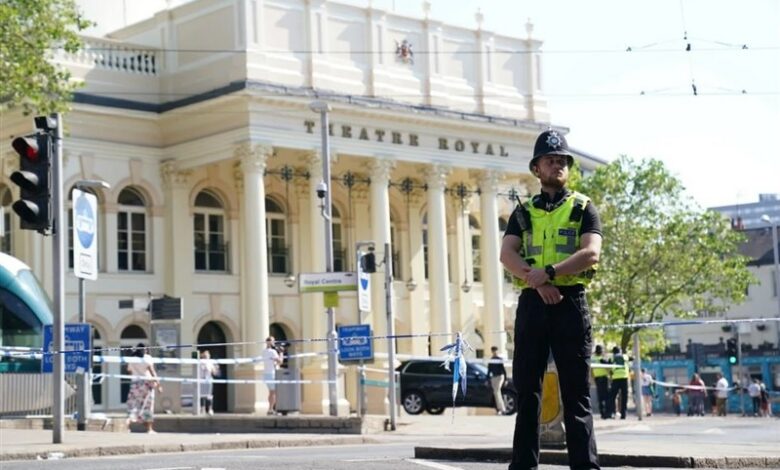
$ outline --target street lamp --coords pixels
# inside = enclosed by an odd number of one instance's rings
[[[778,230],[778,226],[777,222],[772,220],[773,219],[769,216],[765,214],[761,216],[761,220],[771,225],[772,234],[773,252],[775,271],[775,292],[778,304],[778,317],[780,317],[780,264],[778,250],[778,238],[777,234]],[[778,333],[778,347],[780,347],[780,330]]]
[[[325,233],[325,244],[326,272],[333,272],[334,268],[333,243],[333,231],[331,217],[332,200],[329,186],[331,178],[330,165],[329,130],[328,113],[333,108],[325,101],[315,101],[310,104],[310,108],[313,112],[320,113],[321,121],[321,153],[323,169],[323,180],[316,185],[316,192],[322,203],[321,212],[324,221]],[[336,377],[337,363],[336,353],[337,349],[337,335],[335,329],[335,313],[333,307],[327,307],[328,350],[327,352],[328,364],[329,411],[331,416],[338,416],[338,398]]]
[[[91,375],[89,370],[85,370],[84,373],[77,377],[77,409],[78,413],[77,430],[82,431],[86,431],[87,419],[90,411],[90,395]],[[105,190],[110,189],[110,185],[106,181],[98,180],[86,179],[77,181],[74,186],[78,189],[82,191],[86,189],[101,189]],[[84,278],[79,276],[79,306],[78,315],[79,323],[86,323],[85,304],[85,295]],[[74,218],[76,213],[75,208],[75,200],[74,203]],[[74,227],[76,226],[74,219]]]

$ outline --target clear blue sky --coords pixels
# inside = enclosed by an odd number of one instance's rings
[[[569,144],[611,161],[622,153],[634,158],[659,158],[685,184],[688,194],[704,207],[756,201],[759,193],[780,193],[780,4],[780,0],[436,0],[432,0],[431,17],[448,23],[474,27],[477,7],[484,13],[483,29],[525,38],[525,22],[530,17],[535,26],[534,36],[544,41],[543,87],[548,97],[554,124],[570,127]],[[422,17],[422,0],[374,0],[374,6]],[[693,51],[685,52],[685,30]],[[692,95],[691,81],[696,83],[699,96]],[[349,3],[366,5],[367,1],[353,0]],[[631,45],[635,52],[624,52]]]

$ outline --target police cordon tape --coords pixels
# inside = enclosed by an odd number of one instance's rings
[[[594,325],[593,329],[660,328],[672,326],[751,323],[764,322],[780,322],[780,317],[766,318],[731,319],[717,320],[688,320],[635,323],[614,325]],[[12,356],[23,357],[32,353],[39,355],[68,354],[91,352],[96,353],[131,351],[137,350],[136,346],[104,347],[89,349],[78,349],[59,351],[45,351],[41,348],[34,348],[14,346],[0,346],[0,356]],[[211,347],[222,346],[262,345],[265,341],[245,341],[243,342],[228,342],[189,344],[182,344],[159,346],[149,345],[144,348],[148,350],[202,349]],[[350,336],[349,339],[371,339],[369,340],[428,338],[445,336],[452,337],[458,333],[431,333],[386,335]],[[304,338],[302,339],[286,339],[276,341],[288,345],[305,343],[328,342],[330,338]],[[238,359],[211,359],[215,361],[226,361],[244,360],[249,363],[260,359],[259,358],[242,358]],[[192,361],[197,364],[198,359],[161,358],[176,361]],[[506,334],[506,330],[483,332],[487,336],[495,334]],[[308,354],[328,354],[326,352]],[[99,356],[103,357],[117,357],[115,356]],[[338,343],[338,338],[334,340]]]
[[[322,380],[280,380],[274,379],[270,380],[260,379],[203,379],[179,377],[161,376],[153,377],[132,375],[128,374],[102,374],[94,374],[94,376],[101,379],[105,377],[153,381],[187,383],[207,383],[244,384],[266,383],[279,384],[310,384],[335,383],[338,381]]]

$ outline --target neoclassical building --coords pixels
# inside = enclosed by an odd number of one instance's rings
[[[299,274],[325,272],[325,230],[316,185],[323,180],[320,116],[309,108],[314,101],[328,102],[334,271],[355,271],[355,242],[373,240],[380,259],[388,242],[394,265],[393,311],[395,332],[416,336],[395,341],[399,354],[435,355],[450,338],[426,334],[464,332],[479,353],[493,345],[510,354],[515,295],[498,261],[501,233],[518,197],[539,190],[527,167],[536,135],[553,124],[540,85],[540,46],[528,23],[525,37],[507,37],[483,29],[480,15],[473,30],[440,23],[424,7],[420,18],[322,0],[200,0],[185,2],[145,2],[146,18],[121,26],[101,2],[82,0],[88,18],[121,28],[85,37],[85,49],[75,56],[59,53],[54,58],[84,83],[65,118],[65,187],[68,191],[81,179],[104,179],[112,188],[99,192],[99,280],[86,283],[86,319],[94,326],[96,347],[111,348],[142,343],[226,343],[212,350],[214,356],[232,358],[258,355],[268,334],[293,341],[290,353],[325,352],[324,342],[305,342],[327,336],[322,294],[299,294],[295,280]],[[33,130],[30,117],[6,116],[1,130],[5,148],[0,201],[6,209],[2,248],[29,263],[48,288],[51,284],[51,242],[38,234],[22,231],[9,206],[18,196],[8,177],[17,164],[9,139]],[[265,385],[230,384],[217,387],[217,411],[260,412],[267,408]],[[146,308],[150,297],[182,297],[184,318],[172,330],[153,325]],[[383,265],[372,278],[372,308],[365,320],[377,335],[387,334]],[[109,376],[94,388],[96,409],[122,410],[127,383]],[[303,413],[328,413],[327,385],[317,383],[302,385]],[[339,414],[355,408],[354,368],[346,366],[339,373]],[[322,355],[291,360],[304,379],[318,381],[327,378],[327,362]],[[356,293],[342,293],[335,312],[338,325],[358,323]],[[76,321],[78,305],[76,277],[67,275],[67,322]],[[260,378],[256,366],[226,366],[227,379]],[[178,409],[181,387],[168,386],[160,406]],[[384,412],[387,405],[382,389],[369,394],[369,411]],[[580,152],[579,163],[586,173],[603,161]],[[376,342],[376,367],[386,367],[386,342]],[[162,374],[192,376],[192,368],[166,366]],[[120,374],[120,365],[103,365],[103,373]],[[192,348],[180,348],[178,357],[190,357]]]

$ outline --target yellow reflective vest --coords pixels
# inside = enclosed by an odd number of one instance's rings
[[[521,246],[519,251],[528,264],[535,268],[542,269],[547,265],[551,265],[565,260],[577,251],[580,247],[580,230],[585,207],[590,200],[587,196],[577,192],[572,192],[567,195],[566,200],[551,212],[534,207],[531,201],[527,201],[520,206],[520,210],[515,212],[519,217],[518,222],[521,229]],[[595,271],[596,265],[586,271],[575,275],[561,275],[552,280],[551,284],[558,286],[588,285]],[[529,287],[521,278],[514,278],[514,285],[519,289]]]
[[[629,359],[627,355],[623,354],[614,357],[614,361],[615,365],[622,366],[613,369],[612,375],[612,379],[629,379]]]
[[[607,377],[609,373],[609,369],[601,367],[592,367],[592,373],[594,378]],[[603,356],[599,355],[592,357],[591,366],[596,365],[603,364]]]

